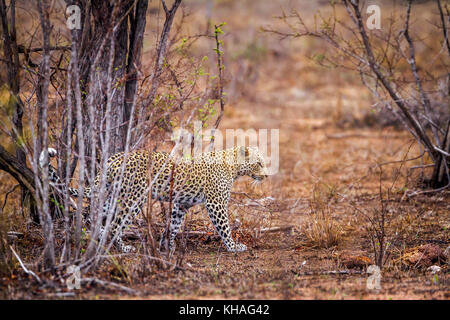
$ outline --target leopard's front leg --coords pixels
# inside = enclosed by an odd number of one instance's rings
[[[227,199],[220,200],[216,199],[207,199],[205,205],[209,216],[216,230],[219,234],[228,251],[231,252],[241,252],[246,251],[247,247],[243,244],[237,243],[232,239],[229,223],[227,206],[228,202]]]

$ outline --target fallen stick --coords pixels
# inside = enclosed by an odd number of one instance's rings
[[[220,236],[216,234],[210,232],[198,231],[186,231],[182,232],[178,232],[177,237],[180,237],[184,235],[187,236],[201,236],[208,235],[212,237],[215,237],[220,238]],[[127,240],[141,240],[141,238],[137,232],[129,231],[124,231],[123,234],[123,238]]]
[[[178,232],[177,237],[186,236],[210,236],[211,238],[215,238],[219,239],[220,237],[219,235],[211,232],[203,231],[186,231],[182,232]],[[294,226],[292,225],[290,226],[283,226],[268,228],[263,228],[258,231],[258,233],[272,233],[277,232],[290,231]],[[140,240],[139,236],[135,233],[131,231],[125,231],[123,234],[124,238],[128,239],[129,240]]]
[[[277,232],[286,231],[290,231],[294,226],[290,225],[292,226],[284,226],[268,228],[264,228],[260,229],[259,233],[268,233]]]
[[[121,290],[133,295],[137,295],[139,293],[135,290],[122,285],[112,282],[110,282],[102,280],[95,278],[83,278],[79,280],[82,283],[93,283],[98,284],[105,287],[113,287],[113,288]]]
[[[73,292],[56,292],[58,293],[54,293],[48,294],[48,296],[61,297],[75,297],[75,293]]]
[[[177,234],[177,237],[186,236],[210,236],[211,238],[215,238],[220,239],[220,236],[211,232],[197,231],[185,231]]]
[[[297,272],[293,270],[290,271],[296,275],[300,276],[319,275],[343,275],[362,274],[366,274],[366,271],[361,271],[341,270],[321,271],[315,271]]]
[[[337,139],[354,138],[376,138],[378,137],[366,135],[358,133],[338,133],[334,134],[330,134],[325,136],[329,139]]]
[[[42,283],[41,279],[32,271],[27,269],[16,252],[15,251],[11,245],[10,248],[12,252],[18,261],[23,270],[28,274],[33,276],[38,282],[40,284]]]

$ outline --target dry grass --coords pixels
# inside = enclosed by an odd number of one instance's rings
[[[336,222],[332,217],[332,213],[329,205],[323,206],[319,206],[311,205],[311,212],[308,217],[304,231],[304,235],[306,236],[306,244],[312,248],[325,249],[337,246],[342,242],[342,229],[338,226]]]
[[[333,216],[333,214],[331,202],[334,197],[334,190],[321,184],[316,184],[313,191],[313,195],[309,203],[310,211],[307,217],[304,227],[304,234],[306,238],[305,242],[308,247],[319,249],[328,249],[332,247],[335,247],[342,243],[343,237],[343,230],[336,219]]]

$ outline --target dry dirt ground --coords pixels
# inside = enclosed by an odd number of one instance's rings
[[[240,225],[233,234],[249,246],[249,251],[238,254],[228,253],[216,237],[204,210],[195,214],[197,208],[190,211],[185,230],[206,232],[203,236],[189,236],[181,270],[143,272],[144,259],[134,256],[116,258],[101,268],[102,278],[136,290],[139,294],[133,295],[117,289],[96,285],[86,286],[68,298],[85,299],[396,299],[450,299],[450,268],[444,261],[433,262],[442,268],[435,276],[421,264],[410,264],[399,259],[409,249],[431,243],[444,251],[450,244],[450,200],[448,192],[407,198],[402,196],[407,189],[416,187],[420,172],[407,169],[421,162],[416,160],[401,164],[402,159],[416,157],[420,152],[408,133],[398,128],[373,126],[370,120],[372,100],[368,92],[347,72],[319,68],[305,56],[317,42],[279,40],[275,36],[259,33],[259,27],[273,23],[272,17],[279,11],[280,6],[295,6],[311,12],[318,8],[309,1],[276,2],[258,7],[259,2],[221,1],[215,8],[212,17],[219,22],[226,21],[225,51],[229,64],[228,71],[230,96],[221,128],[279,129],[279,172],[257,186],[251,185],[249,177],[235,183],[230,209],[231,220],[240,219]],[[371,217],[380,210],[379,189],[381,181],[383,191],[392,186],[392,196],[388,202],[386,234],[390,255],[381,274],[381,289],[368,290],[366,268],[374,259],[367,216]],[[37,288],[18,267],[14,280],[2,280],[8,298],[60,298],[52,288]],[[192,21],[199,21],[204,13],[201,1],[192,3]],[[381,179],[376,164],[397,161],[383,166]],[[287,227],[281,231],[263,232],[273,227]],[[23,245],[17,244],[24,251],[29,235],[25,237]],[[330,239],[328,247],[320,244]],[[353,259],[363,263],[348,264]]]

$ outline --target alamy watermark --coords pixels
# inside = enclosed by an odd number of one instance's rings
[[[366,25],[369,30],[380,29],[381,29],[381,10],[379,6],[374,4],[373,5],[369,5],[366,10],[366,13],[371,15],[367,18],[366,22]]]
[[[256,148],[265,160],[266,174],[271,175],[278,173],[279,167],[279,129],[255,129],[251,128],[246,130],[240,129],[225,129],[224,131],[217,129],[204,129],[201,121],[194,121],[192,130],[181,128],[175,129],[172,138],[176,145],[175,153],[186,159],[195,158],[204,152],[213,151],[219,151],[237,146],[246,146]],[[216,162],[221,162],[231,160],[222,158],[218,152]]]
[[[67,268],[67,273],[71,275],[66,279],[66,283],[67,287],[69,290],[80,289],[81,287],[81,272],[79,266],[72,265]]]
[[[80,30],[81,28],[81,11],[79,6],[75,5],[71,5],[66,8],[66,14],[68,17],[66,21],[66,25],[68,29],[73,30],[75,29]]]
[[[367,279],[366,284],[366,288],[370,290],[380,290],[381,288],[381,270],[378,266],[374,265],[370,265],[367,269],[366,273],[371,274]]]

